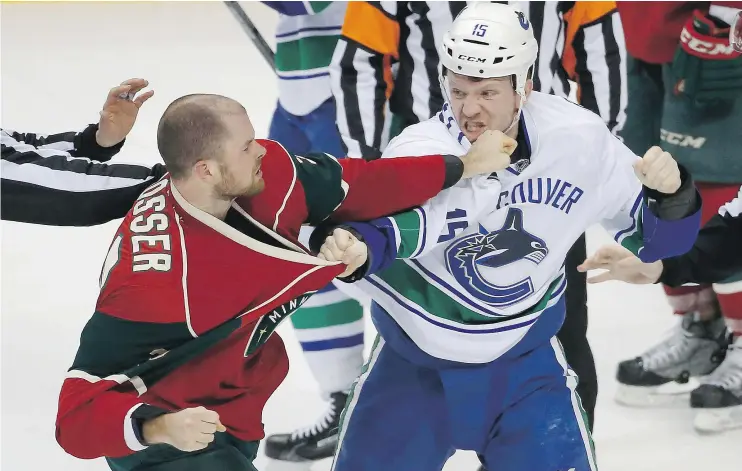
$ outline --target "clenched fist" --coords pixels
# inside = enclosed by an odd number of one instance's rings
[[[681,178],[680,171],[676,162],[670,154],[664,151],[658,146],[654,146],[647,151],[643,158],[634,163],[633,167],[636,175],[643,185],[651,189],[659,191],[660,193],[671,194],[675,193],[681,186]]]
[[[489,174],[506,168],[511,164],[510,157],[517,146],[517,142],[500,131],[486,130],[477,139],[471,146],[469,150],[461,159],[464,164],[464,172],[462,178],[467,178],[482,174]]]
[[[153,96],[154,91],[150,90],[137,96],[137,94],[148,85],[148,81],[143,79],[130,79],[111,89],[108,94],[100,115],[99,127],[96,136],[97,143],[103,147],[111,147],[122,141],[132,129],[137,117],[139,109],[143,103]]]
[[[225,432],[226,428],[220,422],[218,413],[199,406],[164,415],[145,421],[143,427],[143,437],[146,443],[152,445],[162,443],[169,444],[182,451],[190,452],[204,449],[213,441],[216,432]]]
[[[331,261],[338,261],[347,265],[347,269],[339,276],[340,278],[348,276],[355,272],[359,268],[365,264],[368,258],[368,249],[366,244],[360,241],[350,232],[344,229],[336,228],[331,235],[327,237],[319,252],[318,257],[324,260]]]

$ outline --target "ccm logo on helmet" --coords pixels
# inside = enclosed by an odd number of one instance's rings
[[[486,59],[471,56],[463,55],[465,54],[460,54],[457,59],[468,61],[468,62],[485,63]]]

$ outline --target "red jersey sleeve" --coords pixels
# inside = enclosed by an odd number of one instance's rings
[[[127,455],[146,448],[138,434],[134,421],[144,413],[149,418],[165,412],[143,403],[133,388],[131,392],[121,392],[110,389],[119,386],[119,381],[130,381],[122,375],[100,378],[78,370],[71,370],[64,382],[60,395],[56,426],[56,438],[61,447],[70,455],[83,459],[92,459],[104,456],[109,457],[118,457]]]
[[[360,159],[337,159],[327,154],[292,155],[277,142],[268,140],[260,140],[267,150],[262,166],[266,189],[261,194],[238,199],[237,203],[253,217],[272,230],[295,236],[302,224],[316,225],[328,219],[339,221],[356,221],[372,219],[420,205],[440,192],[446,185],[458,180],[463,168],[448,164],[444,156],[436,155],[367,161]]]

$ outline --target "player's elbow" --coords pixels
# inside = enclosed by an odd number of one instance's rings
[[[79,459],[93,459],[103,457],[98,453],[94,453],[87,443],[85,435],[75,430],[71,427],[65,426],[64,420],[57,423],[55,433],[57,442],[66,453]]]

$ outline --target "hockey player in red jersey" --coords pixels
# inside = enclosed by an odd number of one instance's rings
[[[629,97],[626,124],[621,134],[626,145],[635,151],[657,144],[690,172],[704,200],[701,222],[705,223],[713,218],[725,203],[735,197],[742,182],[742,162],[740,158],[742,110],[742,56],[730,40],[736,16],[742,6],[741,1],[683,2],[620,2],[618,6],[624,28],[628,55],[627,74]],[[663,284],[672,311],[678,315],[672,333],[618,364],[616,402],[633,407],[663,407],[686,404],[696,410],[696,428],[704,432],[719,432],[724,429],[708,430],[703,415],[732,410],[724,398],[728,395],[742,394],[742,382],[731,372],[742,369],[739,356],[727,354],[732,334],[742,337],[742,271],[715,283],[690,286],[674,286]]]
[[[464,177],[496,171],[509,165],[514,142],[503,135],[489,135],[463,157],[437,155],[366,162],[360,159],[337,160],[328,155],[291,156],[278,142],[257,139],[244,108],[233,100],[215,95],[192,95],[175,100],[164,113],[158,128],[158,146],[169,173],[142,193],[114,236],[100,275],[101,290],[94,313],[82,332],[79,349],[61,389],[56,427],[57,442],[70,454],[83,459],[106,457],[112,470],[185,471],[207,470],[250,471],[263,432],[262,416],[264,404],[288,372],[288,358],[275,328],[314,293],[336,277],[352,275],[358,261],[328,262],[314,256],[297,241],[302,223],[317,224],[326,220],[365,220],[420,204]]]

